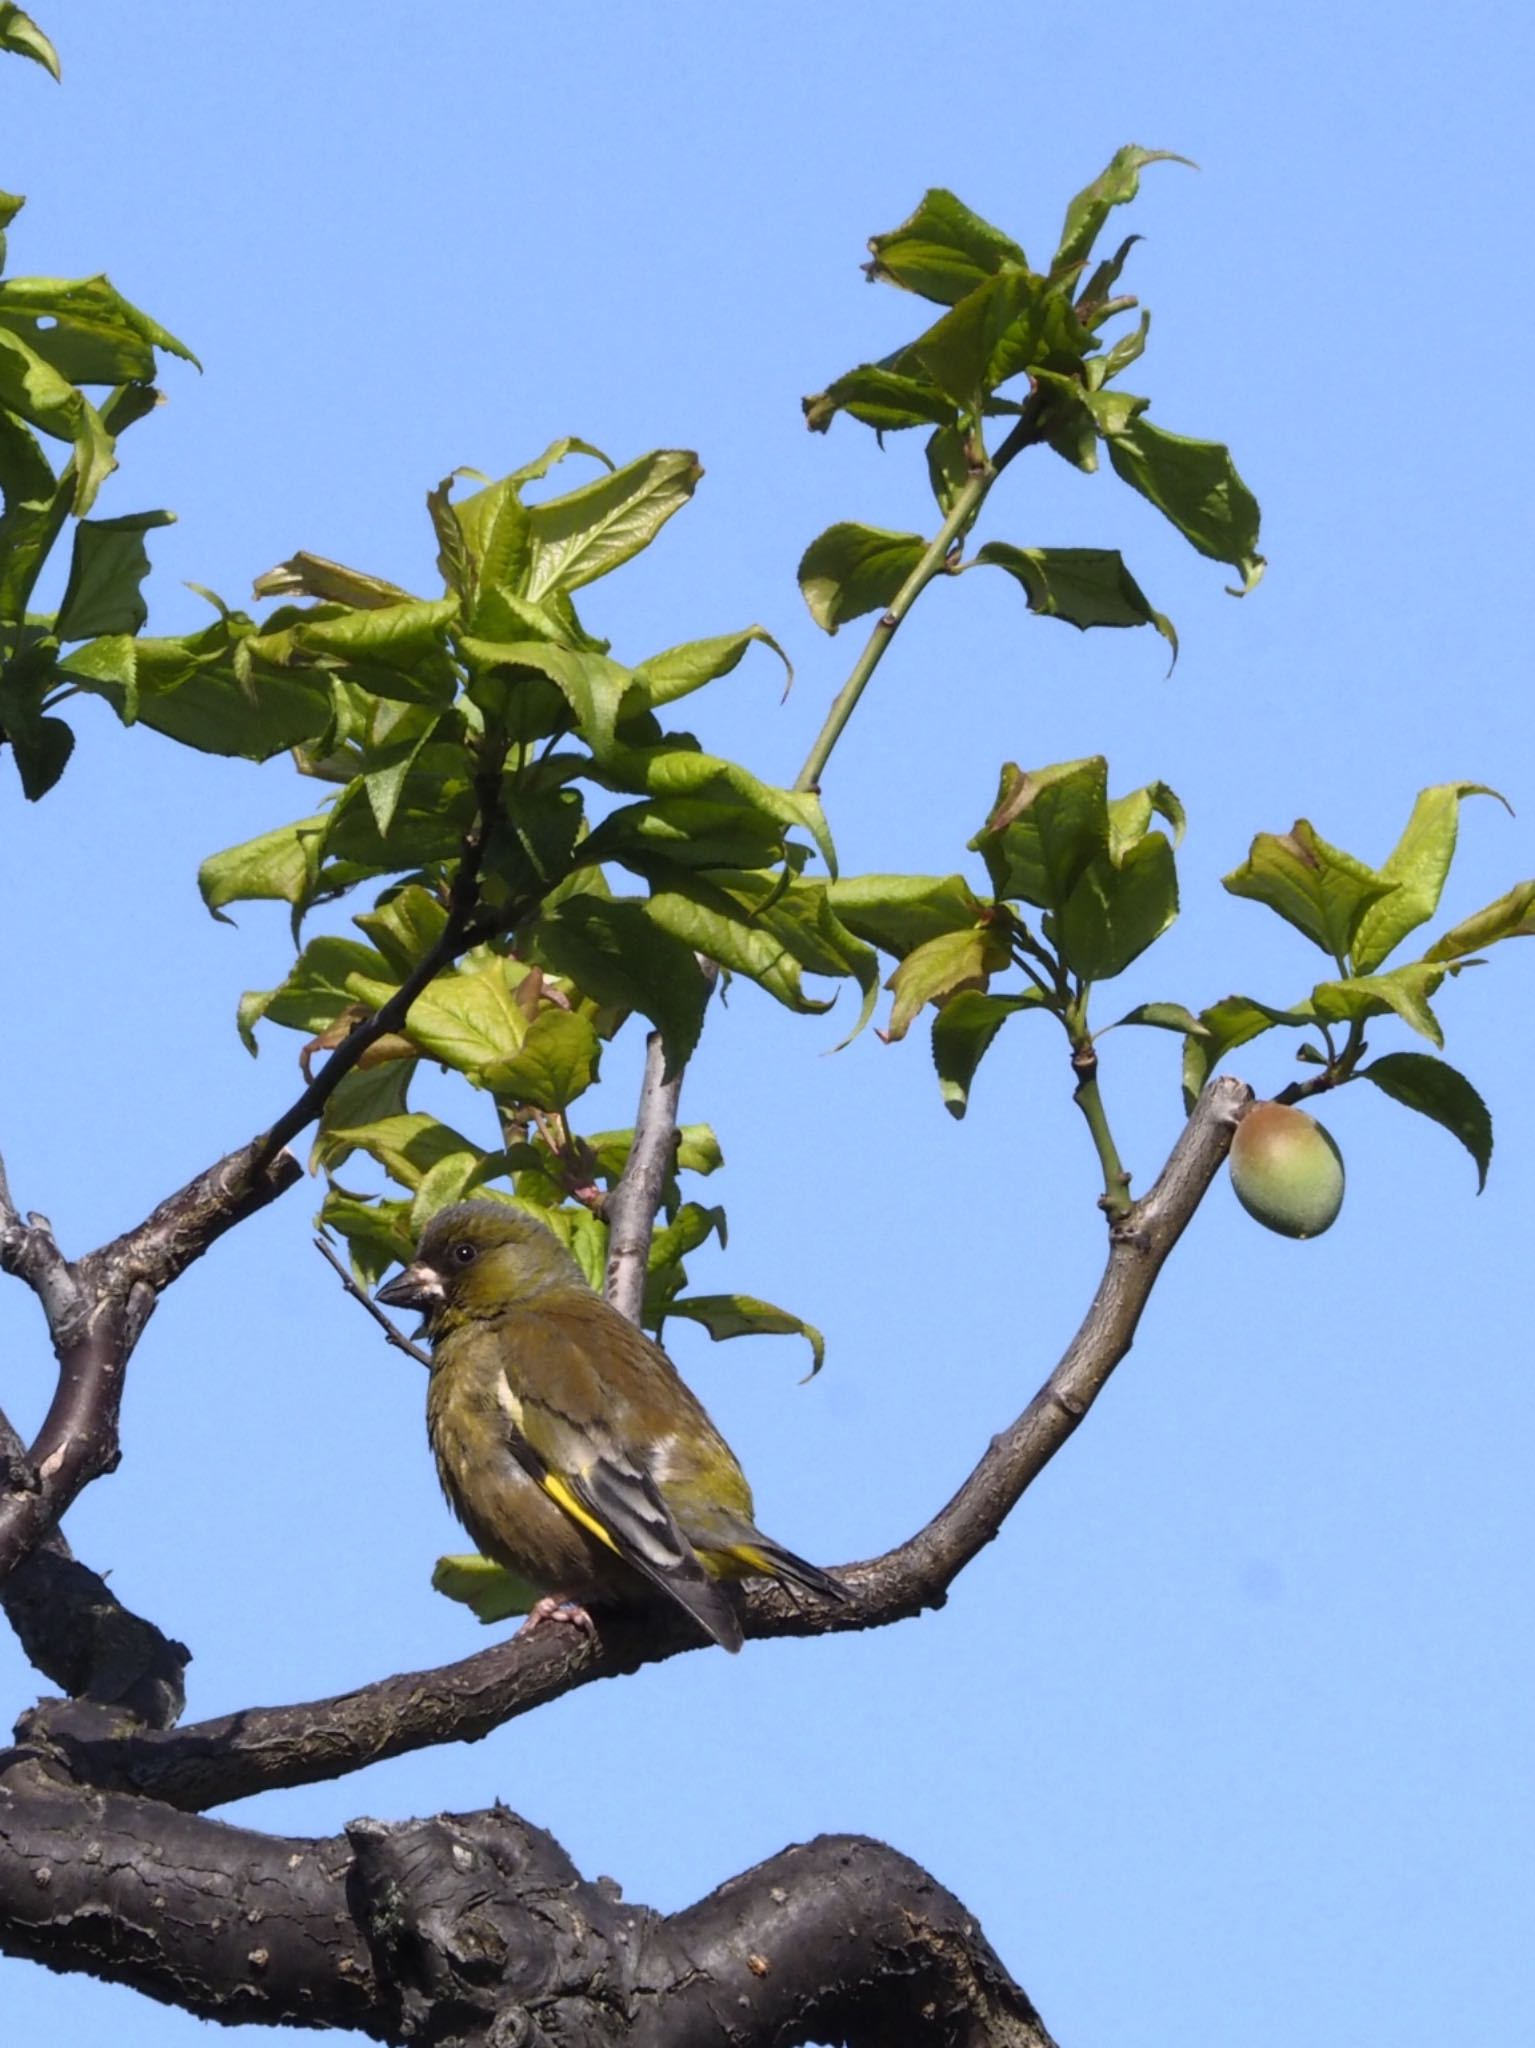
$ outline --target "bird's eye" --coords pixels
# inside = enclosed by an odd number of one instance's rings
[[[477,1249],[472,1243],[465,1241],[457,1244],[453,1247],[451,1256],[456,1264],[461,1267],[466,1267],[475,1261],[477,1254]]]

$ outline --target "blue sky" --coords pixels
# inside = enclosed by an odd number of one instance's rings
[[[183,578],[243,601],[251,578],[301,546],[431,591],[424,491],[458,463],[499,473],[573,432],[624,458],[661,444],[698,449],[707,478],[649,555],[590,594],[620,660],[759,620],[785,642],[799,673],[787,706],[772,658],[756,654],[698,707],[705,742],[789,780],[862,638],[818,633],[793,584],[799,552],[832,519],[933,525],[915,438],[805,434],[798,398],[913,332],[917,303],[862,282],[863,244],[939,183],[1046,256],[1068,198],[1127,140],[1196,158],[1146,173],[1128,282],[1154,311],[1150,348],[1128,378],[1168,428],[1226,440],[1264,507],[1268,580],[1245,602],[1120,485],[1035,455],[994,492],[980,538],[1118,547],[1183,639],[1174,676],[1151,634],[1074,634],[981,575],[931,590],[884,665],[826,780],[844,871],[962,868],[1005,758],[1033,766],[1102,750],[1116,790],[1163,777],[1188,805],[1180,923],[1122,982],[1124,999],[1297,998],[1316,977],[1303,940],[1218,885],[1255,833],[1302,817],[1370,861],[1385,857],[1420,786],[1458,777],[1497,784],[1518,813],[1470,804],[1444,913],[1464,915],[1535,869],[1535,767],[1524,590],[1531,446],[1522,390],[1532,33],[1514,9],[1149,8],[443,7],[189,9],[146,0],[126,35],[87,8],[39,10],[63,51],[66,84],[6,65],[0,183],[31,196],[10,237],[16,273],[109,274],[203,358],[167,373],[168,407],[130,436],[101,512],[173,506],[181,523],[153,538],[152,626],[174,632],[205,616]],[[349,1818],[511,1803],[638,1899],[671,1909],[788,1842],[824,1829],[872,1831],[925,1862],[969,1903],[1066,2048],[1269,2048],[1290,2039],[1510,2043],[1531,2037],[1532,1400],[1524,1293],[1535,1138],[1527,1065],[1534,956],[1514,945],[1443,993],[1449,1052],[1492,1104],[1498,1143],[1487,1193],[1448,1136],[1359,1086],[1325,1108],[1351,1182],[1339,1225],[1304,1246],[1262,1234],[1216,1186],[1099,1408],[937,1614],[867,1638],[703,1653],[570,1698],[487,1739],[233,1810],[243,1824],[328,1833]],[[826,1329],[829,1362],[814,1384],[786,1340],[720,1347],[678,1326],[673,1349],[753,1475],[765,1527],[824,1563],[876,1553],[926,1520],[1043,1377],[1086,1305],[1102,1256],[1093,1161],[1044,1026],[1004,1035],[959,1126],[941,1108],[920,1029],[899,1049],[783,1013],[745,987],[711,1021],[684,1103],[722,1138],[731,1248],[695,1260],[694,1283],[780,1299]],[[191,1715],[317,1696],[479,1648],[478,1625],[429,1591],[431,1561],[460,1543],[430,1473],[417,1369],[382,1347],[309,1250],[307,1188],[228,1240],[166,1298],[132,1366],[122,1468],[81,1500],[68,1534],[128,1602],[192,1644]],[[310,808],[288,769],[204,761],[87,707],[63,785],[35,809],[4,787],[9,853],[1,1138],[18,1196],[83,1251],[270,1119],[294,1091],[290,1034],[250,1061],[232,1029],[238,992],[279,980],[291,955],[280,914],[208,920],[193,884],[202,855]],[[111,1990],[4,1961],[0,1999],[15,2031],[175,2048],[198,2023]],[[1104,1090],[1141,1187],[1177,1133],[1176,1042],[1123,1032],[1105,1046]],[[0,1294],[1,1402],[31,1428],[50,1390],[32,1302]],[[630,1121],[638,1046],[620,1042],[589,1126]],[[1295,1071],[1277,1037],[1232,1063],[1266,1093]],[[7,1717],[37,1689],[9,1641],[0,1668]]]

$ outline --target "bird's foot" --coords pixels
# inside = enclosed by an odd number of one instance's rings
[[[589,1612],[574,1600],[550,1594],[538,1600],[528,1613],[524,1622],[517,1632],[517,1638],[525,1636],[552,1622],[557,1622],[573,1627],[595,1643],[597,1639],[596,1626]]]

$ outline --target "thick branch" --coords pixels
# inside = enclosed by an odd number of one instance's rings
[[[449,1740],[472,1739],[591,1680],[615,1675],[699,1646],[699,1635],[683,1617],[657,1610],[602,1616],[596,1643],[569,1631],[535,1632],[434,1671],[399,1675],[340,1697],[286,1707],[250,1709],[169,1732],[103,1739],[39,1708],[28,1725],[56,1746],[72,1771],[95,1782],[137,1788],[183,1808],[219,1805],[261,1790],[327,1780],[377,1760]],[[1252,1096],[1245,1083],[1221,1076],[1205,1090],[1155,1186],[1111,1228],[1108,1264],[1088,1314],[1058,1364],[1020,1417],[993,1442],[952,1500],[914,1537],[881,1557],[841,1571],[847,1602],[799,1601],[772,1583],[752,1582],[740,1594],[747,1636],[801,1636],[877,1627],[942,1604],[956,1575],[999,1531],[1011,1508],[1078,1426],[1130,1344],[1159,1272],[1225,1158],[1233,1131]]]
[[[41,1763],[12,1756],[0,1783],[0,1951],[118,1982],[202,2016],[219,2020],[383,2029],[369,1951],[352,1919],[344,1887],[351,1856],[344,1840],[312,1841],[259,1834],[180,1814],[143,1800],[86,1790],[56,1779]]]
[[[1049,2035],[962,1905],[908,1858],[863,1837],[827,1837],[783,1852],[670,1919],[622,1900],[614,1884],[584,1880],[557,1841],[504,1809],[393,1824],[357,1820],[340,1837],[317,1841],[264,1835],[176,1813],[153,1802],[61,1783],[41,1760],[15,1751],[0,1759],[0,1951],[115,1981],[209,2019],[348,2028],[390,2041],[473,2044],[560,2043],[572,2048],[755,2048],[833,2039],[861,2048],[899,2039],[920,2048],[1052,2048]]]

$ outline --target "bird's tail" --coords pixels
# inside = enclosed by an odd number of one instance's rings
[[[785,1580],[806,1590],[839,1602],[849,1599],[849,1592],[836,1578],[764,1535],[753,1526],[747,1525],[739,1539],[724,1544],[714,1555],[728,1558],[736,1573],[755,1574]]]

